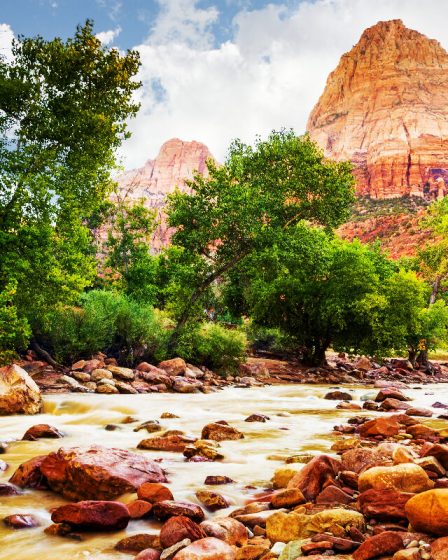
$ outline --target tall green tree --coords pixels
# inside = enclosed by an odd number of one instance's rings
[[[191,317],[203,313],[204,298],[212,285],[233,269],[246,257],[255,251],[268,247],[303,219],[332,228],[343,222],[354,199],[353,190],[354,181],[349,163],[325,160],[322,152],[307,136],[297,137],[293,131],[272,132],[267,140],[258,140],[253,148],[236,140],[231,145],[225,164],[220,166],[208,161],[208,177],[197,176],[189,183],[192,193],[175,192],[169,199],[168,208],[169,225],[177,228],[172,241],[181,250],[180,255],[188,267],[189,282],[182,282],[182,296],[176,309],[177,325],[171,340],[171,348],[175,347],[180,332]]]
[[[41,37],[21,38],[14,42],[12,61],[0,60],[0,291],[11,285],[17,286],[13,302],[19,317],[26,317],[34,326],[36,319],[57,303],[75,301],[81,290],[91,283],[95,273],[95,262],[88,225],[89,219],[111,188],[111,171],[114,167],[116,150],[127,136],[126,121],[136,113],[138,106],[133,100],[133,93],[140,85],[134,78],[140,66],[137,52],[121,54],[116,49],[106,49],[94,35],[92,21],[78,27],[73,38],[64,41],[58,38],[48,41]]]

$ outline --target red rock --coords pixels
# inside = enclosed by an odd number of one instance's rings
[[[112,499],[127,492],[133,492],[145,482],[162,482],[167,481],[164,472],[158,464],[138,454],[125,450],[95,446],[86,449],[78,448],[62,448],[44,458],[39,468],[46,478],[51,489],[69,499],[75,500],[90,499]]]
[[[412,435],[413,439],[421,439],[434,438],[440,435],[438,431],[430,427],[423,424],[417,424],[412,426],[407,427],[406,432]]]
[[[244,438],[244,434],[237,430],[237,429],[227,425],[216,422],[217,423],[212,423],[205,426],[202,431],[201,439],[212,440],[217,441],[232,440],[236,440]]]
[[[400,400],[392,398],[386,398],[381,404],[378,410],[385,411],[406,410],[412,406],[409,404]]]
[[[204,484],[209,485],[220,485],[234,483],[234,480],[226,476],[222,475],[210,475],[205,478]]]
[[[438,539],[437,539],[431,543],[431,554],[432,560],[448,560],[448,537],[443,537]]]
[[[331,400],[336,400],[351,401],[353,398],[351,394],[346,392],[338,391],[334,391],[327,393],[324,397],[324,399]]]
[[[406,414],[410,416],[427,417],[432,417],[434,412],[430,411],[432,410],[421,408],[412,407],[406,410]]]
[[[9,480],[13,484],[21,488],[25,488],[44,489],[48,488],[47,480],[41,471],[41,465],[46,456],[38,456],[21,464]]]
[[[358,430],[361,437],[372,437],[380,435],[381,436],[388,437],[393,436],[398,434],[400,427],[397,421],[389,417],[380,417],[366,422],[360,426]]]
[[[448,470],[448,446],[444,444],[432,444],[428,443],[426,448],[423,452],[422,457],[433,456],[442,464],[444,468]]]
[[[320,541],[318,542],[310,542],[305,544],[301,546],[301,550],[304,555],[308,555],[326,551],[327,550],[333,550],[333,543],[329,541]]]
[[[146,501],[137,499],[127,504],[126,503],[131,519],[140,519],[148,516],[151,512],[152,508],[152,504]]]
[[[212,520],[208,520],[201,523],[201,527],[209,537],[214,537],[224,541],[231,545],[242,546],[248,542],[248,533],[246,527],[240,522],[230,517],[222,518],[217,517]]]
[[[356,541],[331,535],[331,534],[326,533],[324,534],[320,534],[314,535],[311,539],[312,542],[318,542],[327,541],[331,543],[334,550],[338,552],[350,552],[354,550],[359,547],[360,543]]]
[[[11,527],[15,529],[30,528],[34,528],[40,525],[39,521],[31,514],[14,514],[16,515],[11,515],[4,518],[3,522],[6,526]]]
[[[345,492],[340,488],[334,485],[330,485],[325,488],[322,492],[320,492],[316,499],[316,504],[347,504],[352,503],[353,499],[351,495]]]
[[[297,488],[301,490],[306,499],[311,500],[315,500],[324,487],[334,481],[341,467],[341,462],[326,455],[321,455],[314,458],[297,473],[288,483],[288,488]]]
[[[401,492],[391,489],[383,489],[379,490],[371,489],[360,494],[358,500],[360,511],[368,518],[373,518],[382,521],[396,521],[407,520],[407,516],[405,512],[405,505],[409,499],[415,494]]]
[[[169,500],[158,502],[153,505],[153,512],[155,517],[160,520],[164,520],[176,516],[185,516],[197,522],[201,522],[205,516],[202,508],[198,505],[191,502],[184,502]]]
[[[149,548],[142,551],[136,556],[134,560],[159,560],[161,555],[161,552],[160,552],[155,549]]]
[[[180,376],[185,374],[187,368],[187,364],[183,359],[179,358],[172,358],[174,359],[167,360],[160,362],[158,368],[166,372],[170,376]]]
[[[347,451],[343,453],[341,458],[343,470],[353,472],[358,474],[370,467],[384,464],[388,460],[380,450],[364,447],[359,447]]]
[[[270,419],[268,416],[261,414],[252,414],[244,420],[246,421],[244,422],[263,422],[263,423]]]
[[[395,399],[401,401],[407,401],[412,400],[405,396],[398,388],[388,387],[389,388],[384,388],[380,390],[375,399],[376,402],[382,402],[389,398]]]
[[[190,539],[192,542],[206,537],[207,536],[201,527],[189,518],[184,516],[175,516],[168,519],[162,527],[160,531],[160,541],[163,548],[168,548],[177,543],[185,539]]]
[[[302,492],[297,488],[281,489],[270,496],[269,496],[272,507],[276,509],[283,508],[283,507],[290,508],[307,502]]]
[[[79,530],[104,531],[112,531],[124,529],[128,524],[130,518],[128,510],[126,506],[120,502],[104,501],[81,501],[77,503],[64,505],[57,508],[52,514],[51,518],[54,523],[66,523]]]
[[[390,531],[386,531],[377,535],[367,538],[353,554],[353,560],[367,560],[382,556],[392,555],[396,552],[404,548],[403,540],[401,536],[395,532]]]
[[[33,441],[40,438],[60,438],[64,437],[64,434],[56,428],[47,424],[39,424],[33,426],[27,430],[22,438],[24,440]]]
[[[117,542],[114,548],[121,552],[139,552],[149,548],[154,549],[161,549],[160,540],[158,535],[144,533],[130,536],[131,537],[126,537]]]
[[[0,496],[10,496],[19,495],[23,493],[15,486],[11,484],[5,483],[0,483]]]
[[[195,442],[195,439],[187,436],[174,434],[172,435],[162,436],[144,439],[136,446],[140,449],[145,449],[166,451],[173,452],[183,452],[187,446]]]
[[[208,537],[194,542],[176,554],[173,560],[235,560],[236,556],[233,548],[225,542],[212,537]]]
[[[148,482],[141,485],[137,490],[137,495],[139,499],[144,500],[152,504],[162,501],[174,499],[170,489],[166,486],[159,483],[154,483]]]

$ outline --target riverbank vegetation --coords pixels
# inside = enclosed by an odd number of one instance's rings
[[[208,177],[195,176],[189,193],[175,191],[167,200],[166,217],[174,232],[170,245],[155,255],[150,242],[158,220],[141,202],[128,203],[113,196],[116,150],[127,136],[126,123],[139,110],[133,95],[138,86],[138,53],[105,49],[94,34],[89,21],[69,41],[20,38],[15,44],[12,62],[1,61],[0,168],[0,358],[4,363],[29,347],[63,364],[102,351],[131,366],[141,359],[157,361],[179,355],[192,362],[222,371],[236,367],[244,358],[249,346],[293,353],[309,365],[323,365],[327,348],[378,357],[408,354],[411,361],[426,361],[428,349],[443,348],[447,341],[448,316],[444,288],[447,264],[446,203],[434,204],[431,219],[439,240],[430,247],[423,248],[415,259],[391,261],[378,245],[371,247],[337,238],[333,231],[348,218],[354,199],[354,181],[349,163],[329,161],[307,136],[297,137],[293,131],[278,131],[250,146],[234,140],[223,165],[208,162]]]

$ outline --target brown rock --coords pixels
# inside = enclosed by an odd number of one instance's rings
[[[228,501],[221,495],[215,492],[210,491],[205,489],[199,489],[195,494],[198,500],[210,511],[214,511],[227,508],[229,505]]]
[[[252,414],[244,420],[246,421],[244,422],[263,422],[263,423],[270,419],[268,416],[261,414]]]
[[[149,548],[160,549],[160,540],[158,536],[145,533],[141,534],[138,534],[127,537],[117,542],[114,548],[121,552],[139,552]]]
[[[400,426],[397,421],[390,417],[381,417],[366,422],[359,427],[359,433],[361,437],[372,437],[380,435],[386,437],[394,436],[398,434],[400,429]]]
[[[325,155],[337,160],[350,160],[354,163],[358,193],[375,198],[387,198],[411,194],[424,197],[427,188],[432,196],[444,195],[445,171],[448,167],[448,128],[445,114],[448,103],[448,55],[438,42],[405,27],[401,20],[380,21],[365,31],[353,49],[342,57],[336,70],[330,74],[324,92],[310,115],[307,128],[312,137],[325,151]],[[421,84],[426,84],[426,95],[421,97]],[[442,178],[440,187],[436,180]]]
[[[357,473],[359,473],[373,466],[381,465],[388,461],[383,453],[376,449],[363,447],[359,447],[354,449],[344,452],[341,458],[342,464],[342,470]]]
[[[134,560],[159,560],[161,556],[161,552],[155,549],[149,548],[142,551],[136,556]]]
[[[77,503],[64,505],[57,508],[52,514],[51,518],[54,523],[66,523],[79,530],[106,531],[112,531],[124,529],[128,524],[130,517],[126,506],[120,502],[102,501],[82,501]]]
[[[433,416],[433,412],[431,410],[422,408],[410,407],[412,408],[410,408],[406,410],[406,414],[410,416],[427,417],[429,417],[428,418]]]
[[[323,541],[325,540],[317,542],[310,542],[305,544],[301,546],[302,553],[305,555],[318,554],[316,553],[322,552],[333,549],[333,543],[329,541]]]
[[[382,402],[387,399],[390,398],[401,401],[407,401],[412,400],[407,397],[397,388],[391,387],[387,387],[389,388],[384,388],[379,391],[375,399],[376,402]]]
[[[163,371],[170,376],[180,376],[184,375],[187,368],[187,364],[183,359],[179,358],[172,359],[163,361],[159,364],[158,368]]]
[[[42,405],[42,401],[39,388],[26,371],[18,366],[14,364],[0,368],[0,415],[19,414],[35,414],[41,411]]]
[[[316,499],[316,504],[348,504],[353,501],[353,497],[349,494],[338,487],[334,485],[329,485],[321,492],[319,494]]]
[[[163,548],[168,548],[177,543],[185,539],[189,539],[192,542],[206,537],[207,536],[201,527],[189,518],[184,516],[175,516],[168,519],[162,527],[160,531],[160,541]]]
[[[139,499],[144,500],[152,504],[162,501],[174,499],[170,489],[164,485],[159,483],[154,483],[148,482],[141,485],[137,490],[137,495]]]
[[[173,560],[236,560],[236,555],[233,548],[223,541],[212,537],[208,537],[194,542],[176,554]]]
[[[437,539],[431,543],[431,550],[432,560],[448,560],[448,537],[443,537],[438,539]]]
[[[212,423],[205,426],[202,431],[201,439],[206,439],[217,441],[232,440],[236,440],[244,438],[244,434],[236,429],[232,427],[225,424],[217,423]]]
[[[382,556],[391,555],[404,547],[403,540],[401,536],[398,533],[390,531],[386,531],[370,537],[360,545],[358,549],[353,554],[353,560],[368,560],[372,558],[376,558]]]
[[[12,476],[9,481],[13,484],[21,488],[45,489],[49,487],[47,481],[41,470],[41,464],[47,456],[38,456],[20,465]]]
[[[407,403],[400,400],[392,398],[388,398],[383,401],[378,409],[378,410],[383,411],[389,411],[406,410],[412,406]]]
[[[39,424],[33,426],[27,430],[22,438],[24,440],[33,441],[40,438],[60,438],[64,437],[64,434],[56,428],[47,424]]]
[[[413,439],[420,439],[433,438],[439,435],[438,431],[430,427],[423,424],[417,424],[412,426],[407,427],[406,432],[412,435]]]
[[[448,536],[448,489],[435,489],[418,494],[408,501],[405,507],[406,514],[414,530],[441,536]]]
[[[164,520],[176,516],[185,516],[197,522],[201,522],[205,516],[202,508],[198,505],[191,502],[184,502],[169,500],[155,503],[153,506],[153,512],[155,517],[160,520]]]
[[[126,503],[129,513],[131,519],[139,519],[143,518],[148,517],[151,512],[152,508],[152,504],[144,500],[137,499],[127,504]]]
[[[15,529],[32,528],[38,527],[40,524],[38,520],[34,516],[30,514],[16,514],[8,516],[3,519],[3,523],[7,526]]]
[[[114,378],[120,379],[126,381],[133,381],[135,377],[135,375],[132,369],[116,366],[108,366],[107,369],[113,374]]]
[[[187,446],[195,442],[195,439],[187,436],[174,434],[172,435],[155,437],[142,440],[137,447],[140,449],[146,449],[167,451],[174,452],[183,452]]]
[[[422,456],[424,457],[429,456],[433,456],[442,464],[445,469],[448,469],[448,446],[444,444],[428,444],[428,446],[423,452]]]
[[[393,489],[370,489],[360,494],[358,498],[359,510],[368,518],[373,518],[382,521],[401,521],[407,520],[405,509],[405,504],[415,495],[412,493],[406,493],[397,491]]]
[[[359,478],[359,491],[363,492],[372,488],[377,490],[388,489],[388,488],[403,492],[416,493],[431,489],[434,484],[428,477],[427,473],[422,468],[415,464],[411,463],[407,464],[403,464],[391,466],[383,466],[373,467],[363,472]]]
[[[300,489],[296,488],[291,488],[277,491],[272,495],[271,502],[272,507],[276,509],[283,508],[291,508],[298,505],[305,503],[306,499]]]
[[[235,482],[230,478],[226,476],[222,475],[210,475],[205,478],[204,484],[209,485],[221,485],[233,483]]]
[[[68,499],[78,500],[87,499],[112,499],[124,493],[134,491],[145,482],[156,481],[162,482],[166,480],[164,472],[157,464],[141,455],[124,450],[97,446],[93,446],[85,449],[79,448],[61,448],[57,452],[51,453],[40,462],[40,470],[51,488]]]
[[[200,526],[209,537],[214,537],[224,541],[230,545],[243,546],[248,540],[248,533],[246,528],[242,523],[235,519],[228,517],[223,518],[215,518],[213,521],[209,520],[202,522]]]
[[[307,500],[315,500],[317,496],[325,486],[335,479],[341,467],[341,462],[326,455],[322,455],[314,458],[297,473],[288,483],[288,488],[295,488],[300,489]]]
[[[327,393],[324,397],[324,399],[331,400],[336,400],[351,401],[353,398],[351,394],[346,392],[338,391],[334,391]]]

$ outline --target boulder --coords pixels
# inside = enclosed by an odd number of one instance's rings
[[[229,505],[228,501],[220,494],[215,492],[204,489],[200,489],[196,491],[196,496],[199,501],[210,511],[214,511],[227,508]]]
[[[126,537],[117,542],[114,548],[121,552],[139,552],[146,549],[151,548],[155,549],[160,548],[160,540],[158,535],[143,533]]]
[[[329,485],[321,492],[319,494],[316,499],[316,504],[349,504],[353,501],[353,497],[349,494],[337,486],[333,485]]]
[[[276,489],[287,488],[288,484],[301,469],[301,465],[296,465],[294,466],[282,467],[276,470],[271,480],[274,488]]]
[[[395,399],[401,401],[410,401],[411,399],[407,397],[397,388],[392,387],[388,387],[380,390],[376,396],[375,401],[378,402],[382,402],[389,398]]]
[[[363,447],[359,447],[347,451],[343,453],[341,458],[342,466],[341,470],[359,473],[373,466],[381,465],[387,462],[387,457],[377,449]]]
[[[113,379],[113,375],[112,372],[106,369],[103,369],[99,368],[101,369],[96,369],[92,371],[90,376],[92,381],[98,382],[104,379]]]
[[[414,530],[441,536],[448,536],[448,489],[433,489],[416,495],[408,501],[405,507],[406,514],[411,525]]]
[[[208,537],[196,541],[181,550],[175,555],[174,560],[236,560],[236,554],[233,548],[225,542],[213,537]]]
[[[307,500],[315,500],[324,487],[332,481],[334,481],[341,467],[341,462],[327,455],[322,455],[314,458],[297,473],[288,483],[288,488],[296,488],[300,490]]]
[[[215,518],[212,520],[203,521],[200,526],[207,536],[220,539],[231,545],[242,546],[248,541],[248,532],[245,526],[237,520],[229,517],[222,518]]]
[[[196,379],[174,376],[176,377],[172,377],[173,386],[172,387],[175,392],[182,393],[194,393],[203,388],[203,383]]]
[[[212,440],[216,441],[233,440],[244,439],[244,434],[236,429],[226,424],[215,422],[217,423],[211,423],[205,426],[202,430],[201,439]]]
[[[135,375],[132,369],[116,366],[108,366],[107,369],[112,373],[114,378],[120,379],[126,381],[132,381],[135,379]]]
[[[391,417],[381,417],[366,422],[359,426],[358,431],[361,437],[372,437],[379,436],[388,437],[397,435],[399,433],[400,427],[399,423],[395,419]]]
[[[44,457],[39,457],[20,466],[14,474],[11,480],[16,484],[22,487],[27,487],[45,480],[51,489],[61,494],[67,499],[76,500],[94,499],[101,500],[113,499],[127,492],[133,492],[145,482],[150,481],[166,482],[166,478],[164,472],[157,463],[130,451],[99,446],[93,446],[89,448],[63,448]]]
[[[160,543],[163,548],[168,548],[177,543],[185,539],[189,539],[192,542],[206,537],[207,535],[201,527],[189,518],[184,516],[175,516],[170,518],[165,522],[160,531]]]
[[[130,519],[128,510],[126,506],[120,502],[106,501],[93,501],[89,500],[61,506],[55,509],[52,514],[51,518],[54,523],[66,523],[77,530],[108,531],[123,530],[127,526]]]
[[[429,418],[433,416],[433,412],[431,410],[423,408],[412,407],[408,409],[407,408],[406,413],[407,415],[412,416],[425,417]]]
[[[19,414],[36,414],[40,412],[42,407],[42,401],[40,391],[37,385],[25,370],[14,364],[12,365],[0,368],[0,415]]]
[[[166,486],[160,483],[146,482],[140,486],[137,490],[137,495],[139,499],[144,500],[152,504],[167,500],[173,500],[173,496],[170,489]]]
[[[181,501],[166,500],[164,501],[158,502],[153,505],[153,512],[155,517],[160,520],[164,520],[176,516],[182,516],[187,517],[198,523],[204,520],[205,515],[201,507],[198,505],[191,502]]]
[[[438,539],[437,539],[431,543],[431,554],[432,560],[448,560],[448,537],[443,537]]]
[[[46,489],[49,487],[47,481],[41,470],[41,465],[46,457],[45,455],[32,458],[19,466],[12,476],[9,481],[13,484],[21,488]]]
[[[368,518],[372,518],[384,522],[390,522],[403,521],[407,520],[407,516],[405,512],[405,505],[415,494],[402,492],[392,489],[370,489],[360,494],[358,498],[359,510]]]
[[[24,440],[33,441],[40,438],[60,438],[64,437],[64,434],[56,428],[47,424],[38,424],[33,426],[27,430],[22,438]]]
[[[366,539],[353,554],[353,560],[368,560],[379,557],[391,555],[404,548],[403,539],[397,532],[389,531],[385,531]]]
[[[429,478],[424,469],[417,465],[412,463],[403,463],[398,465],[373,467],[363,472],[359,477],[359,491],[363,492],[372,488],[378,490],[390,488],[402,492],[416,493],[423,492],[432,488],[434,484]]]
[[[378,410],[385,411],[406,410],[411,407],[411,405],[401,400],[393,398],[386,398],[381,404]]]
[[[180,376],[184,375],[187,368],[187,364],[183,359],[179,358],[172,358],[174,359],[167,360],[160,362],[158,368],[164,371],[167,375],[172,376]]]
[[[151,512],[152,508],[152,504],[148,502],[143,500],[138,499],[126,504],[130,515],[131,519],[141,519],[149,516]]]
[[[422,456],[424,457],[431,456],[435,457],[442,465],[446,469],[448,470],[448,445],[442,444],[428,444],[427,448],[423,452]]]
[[[354,364],[357,369],[365,371],[371,370],[373,366],[371,361],[367,358],[363,356],[359,358],[355,364]]]
[[[300,489],[296,488],[291,488],[287,489],[280,490],[272,495],[271,502],[272,507],[276,509],[285,508],[291,508],[306,502],[306,499]]]

